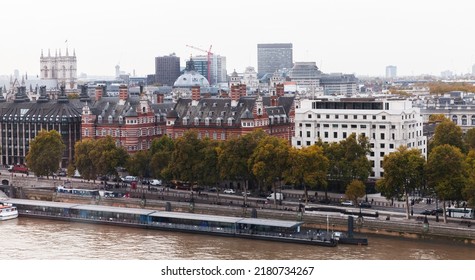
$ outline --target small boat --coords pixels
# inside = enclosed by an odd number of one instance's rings
[[[16,207],[11,204],[3,202],[0,202],[0,221],[6,220],[13,219],[18,217],[18,211]]]

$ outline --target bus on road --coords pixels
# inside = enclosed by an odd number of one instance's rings
[[[474,209],[470,208],[463,208],[447,207],[446,209],[446,213],[448,217],[459,218],[474,219]]]

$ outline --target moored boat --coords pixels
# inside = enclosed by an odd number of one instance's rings
[[[18,217],[18,211],[16,207],[11,204],[3,202],[0,202],[0,220],[8,220],[13,219]]]

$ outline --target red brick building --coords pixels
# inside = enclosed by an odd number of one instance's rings
[[[294,129],[294,96],[285,96],[283,85],[278,84],[273,88],[271,96],[246,96],[246,86],[232,83],[229,96],[202,98],[199,87],[193,87],[192,90],[191,98],[180,98],[177,102],[173,110],[168,112],[166,118],[166,134],[173,139],[183,136],[184,132],[190,129],[195,129],[198,133],[198,137],[208,137],[214,140],[225,140],[235,136],[244,135],[257,129],[262,129],[268,134],[283,138],[290,142]]]
[[[92,101],[87,95],[87,90],[83,87],[81,95],[81,101],[86,101],[82,111],[82,124],[81,131],[82,139],[90,138],[95,139],[111,136],[115,139],[116,145],[125,147],[128,152],[132,153],[139,150],[146,150],[150,147],[152,140],[165,134],[166,115],[172,108],[174,104],[167,104],[160,102],[164,99],[158,95],[157,102],[153,103],[149,100],[145,94],[141,93],[139,97],[133,97],[128,95],[128,89],[126,85],[121,85],[119,91],[119,97],[105,97],[106,86],[97,86],[95,90],[95,97]]]

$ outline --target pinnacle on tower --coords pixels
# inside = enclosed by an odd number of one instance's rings
[[[68,52],[68,48],[66,48],[66,56],[69,56]]]

